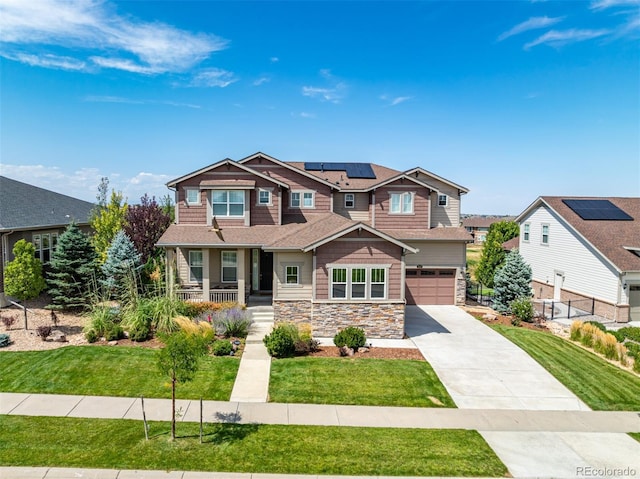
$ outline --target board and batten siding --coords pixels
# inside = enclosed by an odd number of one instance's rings
[[[407,267],[413,267],[421,264],[424,268],[434,267],[441,267],[464,268],[466,260],[466,243],[458,242],[409,241],[406,242],[411,246],[419,249],[418,253],[405,255],[405,263]]]
[[[273,295],[275,300],[311,300],[313,295],[312,288],[313,259],[312,253],[294,252],[274,252],[274,287]],[[299,270],[299,285],[286,285],[285,270],[286,266],[298,266]]]
[[[540,206],[520,222],[520,252],[526,263],[531,266],[533,279],[539,282],[548,284],[553,287],[556,273],[564,273],[564,278],[562,288],[586,296],[614,303],[618,303],[618,296],[619,276],[613,267],[598,253],[594,249],[567,227],[565,222],[545,206]],[[547,245],[542,244],[542,225],[549,225],[549,241]],[[530,224],[530,238],[528,242],[524,241],[523,230],[523,224]]]

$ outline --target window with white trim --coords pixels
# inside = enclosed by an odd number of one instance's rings
[[[344,197],[345,205],[344,203],[345,208],[354,208],[355,206],[355,195],[352,193],[348,193],[344,195]]]
[[[300,284],[299,277],[299,270],[300,272],[299,266],[295,265],[286,265],[285,268],[285,284],[290,285],[296,285]]]
[[[315,192],[311,191],[295,191],[290,193],[290,207],[297,208],[315,208]]]
[[[446,195],[441,194],[439,195],[438,196],[438,206],[447,206],[448,204],[448,196]]]
[[[390,214],[412,214],[414,210],[413,209],[413,202],[414,194],[411,192],[406,192],[402,193],[390,193]]]
[[[237,282],[237,251],[221,251],[221,279],[223,283],[233,282]]]
[[[262,188],[258,190],[258,205],[262,205],[267,206],[272,204],[271,193],[271,191],[267,189],[262,189]]]
[[[244,215],[245,207],[244,209],[245,194],[243,190],[212,190],[212,207],[213,215],[217,217],[243,217]]]
[[[188,206],[189,205],[201,205],[200,192],[198,189],[191,188],[187,188],[189,189],[185,189],[185,200]]]
[[[203,278],[203,254],[201,250],[190,250],[189,253],[189,281],[194,282],[201,283]]]
[[[549,225],[547,224],[543,224],[542,227],[542,233],[541,240],[542,244],[549,244]]]
[[[523,226],[523,241],[525,242],[529,242],[530,234],[530,225],[529,223],[525,223]]]
[[[349,266],[344,266],[331,267],[330,276],[330,299],[371,300],[384,300],[387,296],[387,267],[359,265],[353,265]]]
[[[33,234],[32,240],[35,250],[35,257],[43,263],[47,263],[51,260],[51,255],[55,249],[57,244],[58,234],[57,232],[55,233],[43,233]]]

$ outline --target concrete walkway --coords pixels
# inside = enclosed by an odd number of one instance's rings
[[[484,409],[572,410],[590,410],[585,404],[520,348],[458,307],[452,306],[408,306],[406,320],[406,332],[429,362],[459,408]]]
[[[254,322],[246,339],[245,346],[231,396],[231,401],[238,402],[267,402],[268,396],[271,358],[268,354],[263,342],[264,336],[270,333],[274,324],[273,310],[272,306],[257,306],[246,309],[250,312]]]

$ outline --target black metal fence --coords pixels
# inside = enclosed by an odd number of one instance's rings
[[[486,306],[492,307],[493,303],[493,291],[481,284],[476,282],[468,281],[466,288],[466,295],[467,299],[474,301],[481,305]]]
[[[570,319],[585,316],[593,316],[595,312],[595,298],[587,299],[581,299],[564,301],[556,300],[544,300],[536,303],[536,310],[544,317],[552,320],[563,318]]]

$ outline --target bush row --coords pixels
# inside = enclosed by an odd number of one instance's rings
[[[640,344],[632,343],[623,343],[618,341],[617,335],[607,330],[601,323],[574,321],[571,326],[570,331],[570,336],[571,340],[579,342],[585,346],[594,350],[609,359],[617,361],[624,365],[628,364],[628,357],[634,358],[633,370],[640,373],[640,358],[637,353],[640,348]]]

